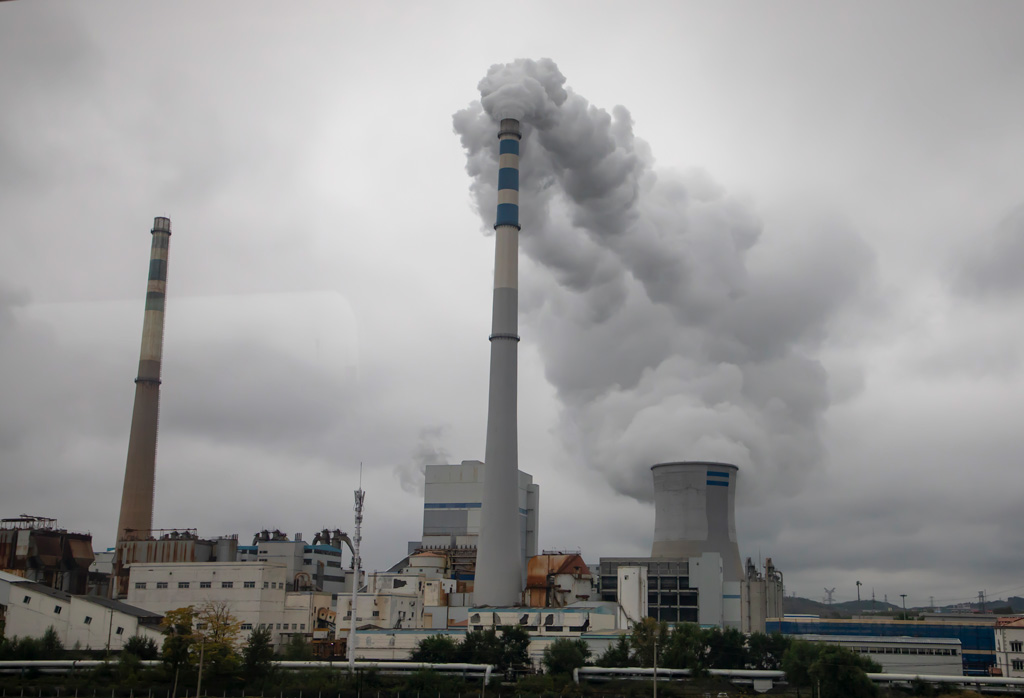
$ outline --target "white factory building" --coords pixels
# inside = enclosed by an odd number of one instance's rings
[[[1024,617],[1002,617],[998,619],[995,628],[995,647],[998,667],[1001,671],[1002,675],[1007,677],[1024,678]]]
[[[291,591],[294,580],[284,563],[241,562],[231,563],[204,562],[200,563],[145,563],[132,565],[130,570],[128,603],[160,614],[189,605],[198,608],[210,603],[226,605],[233,616],[240,622],[243,635],[257,628],[271,629],[273,642],[278,645],[286,643],[294,633],[312,637],[318,618],[333,617],[331,606],[332,593],[311,590]]]
[[[136,635],[154,639],[159,645],[163,640],[160,625],[162,614],[117,601],[91,596],[73,595],[28,580],[22,577],[0,571],[0,617],[5,637],[41,637],[51,626],[66,648],[121,650],[128,639]]]

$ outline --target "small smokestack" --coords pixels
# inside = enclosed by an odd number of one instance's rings
[[[496,243],[492,319],[489,397],[481,519],[474,587],[474,601],[477,605],[509,606],[520,603],[522,588],[522,548],[519,507],[517,428],[518,263],[518,236],[520,231],[518,210],[520,123],[515,119],[501,119],[499,131],[498,199],[495,232]]]
[[[159,399],[164,319],[164,310],[169,240],[171,232],[169,218],[156,217],[154,221],[140,358],[131,428],[117,535],[117,541],[147,538],[152,527]]]
[[[674,559],[696,557],[708,552],[719,553],[722,558],[724,582],[737,582],[743,579],[736,534],[735,517],[735,496],[738,467],[730,464],[711,462],[678,462],[659,464],[651,467],[654,479],[655,529],[652,557]]]

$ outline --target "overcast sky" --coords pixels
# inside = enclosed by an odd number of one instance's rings
[[[1018,2],[738,3],[468,3],[16,2],[0,3],[0,513],[52,516],[68,529],[92,531],[97,550],[113,543],[131,416],[153,216],[172,218],[155,517],[157,527],[196,527],[204,537],[277,528],[309,537],[321,527],[352,529],[352,496],[363,463],[365,560],[371,569],[392,565],[422,529],[422,463],[483,458],[493,256],[493,185],[495,91],[531,79],[548,91],[524,121],[520,345],[520,465],[541,485],[541,548],[582,550],[585,557],[648,554],[654,529],[648,465],[664,459],[727,458],[742,467],[737,518],[742,556],[771,556],[786,575],[787,592],[819,599],[827,585],[841,601],[862,592],[918,605],[1021,593],[1024,376],[1024,46],[1018,38],[1024,10]]]

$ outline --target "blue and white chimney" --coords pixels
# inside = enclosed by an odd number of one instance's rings
[[[519,504],[517,424],[518,274],[518,238],[520,229],[518,211],[520,124],[517,119],[502,119],[499,128],[499,159],[495,262],[492,318],[489,396],[482,505],[474,588],[474,603],[479,606],[510,606],[520,604],[523,582]]]

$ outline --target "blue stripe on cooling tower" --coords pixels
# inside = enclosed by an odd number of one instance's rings
[[[514,204],[505,203],[497,205],[497,213],[495,227],[503,225],[510,225],[519,228],[518,215],[518,205]]]
[[[714,480],[707,480],[707,485],[727,487],[729,486],[729,482]]]
[[[424,509],[458,509],[481,508],[481,503],[424,503]]]
[[[707,471],[707,477],[722,477],[729,478],[729,472],[712,471]]]
[[[498,178],[498,190],[507,189],[519,190],[519,169],[506,167],[499,169]]]
[[[500,140],[499,145],[499,154],[519,154],[519,140],[514,138],[509,138]]]

